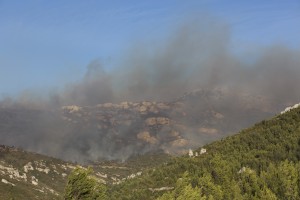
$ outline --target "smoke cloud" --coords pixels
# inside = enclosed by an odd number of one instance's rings
[[[79,125],[71,127],[61,120],[61,112],[60,107],[66,105],[93,106],[106,103],[119,103],[125,101],[139,102],[144,101],[172,102],[187,92],[203,89],[210,91],[220,90],[226,95],[217,101],[210,98],[205,102],[201,99],[186,101],[185,110],[193,117],[181,119],[177,116],[176,120],[185,125],[190,125],[202,131],[207,131],[211,134],[224,133],[223,135],[211,136],[215,139],[236,130],[239,123],[246,126],[267,116],[274,114],[288,105],[299,102],[300,98],[300,93],[298,88],[300,84],[300,49],[292,49],[284,45],[277,44],[260,48],[257,56],[244,60],[230,51],[231,39],[230,26],[215,19],[197,20],[185,24],[176,30],[164,41],[141,45],[135,45],[125,53],[122,64],[106,72],[100,61],[93,61],[88,65],[86,73],[78,82],[68,84],[58,92],[52,92],[47,99],[38,98],[30,93],[25,93],[15,100],[5,99],[1,102],[1,118],[5,119],[1,125],[1,143],[19,146],[34,151],[60,157],[66,159],[80,161],[97,159],[101,157],[110,158],[125,158],[135,153],[141,153],[168,146],[158,139],[171,137],[166,134],[169,130],[177,140],[167,142],[181,147],[188,144],[187,140],[196,141],[195,145],[204,143],[206,135],[200,135],[193,130],[188,130],[180,136],[168,129],[168,131],[164,131],[165,127],[154,134],[150,132],[137,133],[132,129],[139,126],[138,122],[142,123],[142,119],[135,119],[136,125],[123,126],[117,130],[113,129],[100,130],[92,126],[86,129]],[[208,119],[202,114],[206,109],[219,110],[216,117],[229,119],[227,126],[215,125],[217,127],[205,128],[200,126]],[[242,109],[248,104],[260,111],[260,114],[247,116]],[[175,114],[170,112],[166,117],[173,118]],[[127,142],[134,138],[136,142]],[[143,118],[143,114],[136,117]],[[87,121],[78,124],[93,122]],[[33,121],[27,121],[23,119],[30,119]],[[241,120],[241,115],[245,115]]]
[[[100,61],[94,61],[89,64],[85,75],[82,80],[77,83],[68,86],[63,93],[59,95],[63,102],[68,104],[85,105],[95,105],[101,103],[111,102],[151,100],[162,101],[168,101],[181,95],[186,92],[202,88],[209,88],[226,87],[255,94],[262,94],[265,96],[276,99],[281,103],[290,102],[296,102],[299,98],[299,92],[297,92],[297,86],[300,81],[298,77],[300,70],[299,65],[300,61],[299,54],[299,50],[291,49],[283,45],[277,44],[259,49],[260,53],[257,57],[244,61],[230,51],[230,27],[212,19],[205,21],[194,21],[186,24],[175,31],[164,41],[157,45],[146,44],[133,46],[122,63],[116,70],[109,72],[105,72]]]

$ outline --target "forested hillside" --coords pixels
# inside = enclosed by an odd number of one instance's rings
[[[128,180],[120,184],[108,188],[107,195],[112,199],[193,199],[284,199],[300,199],[300,183],[299,179],[300,175],[300,109],[297,108],[268,120],[259,123],[250,128],[246,129],[235,135],[201,147],[206,149],[206,153],[196,156],[190,157],[186,156],[175,158],[159,167],[148,170],[141,175],[133,179]],[[194,153],[201,151],[198,148]]]

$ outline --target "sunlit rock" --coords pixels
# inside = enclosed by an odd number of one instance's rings
[[[145,131],[143,132],[142,132],[138,134],[137,133],[137,138],[145,142],[152,144],[157,144],[158,142],[158,140],[153,136],[151,136],[149,132]]]

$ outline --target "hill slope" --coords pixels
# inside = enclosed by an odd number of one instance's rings
[[[61,197],[64,190],[64,186],[66,183],[67,176],[75,166],[69,163],[63,161],[38,154],[28,152],[12,147],[1,145],[0,148],[0,199],[46,199],[62,199]]]
[[[40,154],[28,152],[21,149],[16,148],[3,145],[0,145],[0,199],[10,199],[12,198],[16,200],[31,199],[41,199],[45,200],[52,199],[63,199],[64,188],[67,182],[67,177],[76,166],[74,163],[67,162]],[[125,180],[130,179],[140,174],[145,170],[156,166],[167,161],[171,158],[169,155],[158,152],[157,153],[141,155],[132,157],[125,162],[109,161],[96,162],[90,163],[94,170],[94,177],[100,182],[106,183],[108,185],[117,184]],[[76,165],[82,168],[85,166]]]
[[[243,130],[238,134],[204,146],[203,147],[207,152],[196,157],[191,157],[185,156],[176,158],[160,167],[149,170],[139,177],[129,180],[110,189],[110,195],[112,199],[194,199],[292,199],[299,199],[300,189],[300,166],[299,162],[300,156],[300,109],[298,108],[268,120],[259,123],[250,128]],[[196,152],[201,151],[198,148]]]
[[[201,149],[194,150],[200,155],[192,157],[184,156],[170,159],[167,155],[159,153],[133,157],[126,162],[122,163],[110,161],[92,163],[95,172],[95,176],[98,180],[107,184],[109,189],[108,196],[112,199],[175,199],[187,199],[194,195],[198,198],[223,199],[271,199],[297,199],[300,193],[299,188],[300,166],[299,162],[300,154],[300,109],[298,108],[269,120],[264,121],[240,132],[240,133],[202,147],[207,153],[200,154]],[[66,182],[67,176],[76,165],[45,156],[2,145],[0,149],[0,199],[61,199]],[[164,163],[157,167],[160,163]]]
[[[76,161],[82,163],[88,161],[97,161],[103,159],[116,159],[125,160],[133,155],[162,150],[167,153],[176,154],[184,153],[190,148],[195,148],[221,138],[277,113],[279,105],[271,105],[270,100],[259,96],[254,96],[232,92],[224,89],[202,89],[187,93],[179,98],[168,102],[152,102],[148,101],[136,102],[108,103],[85,106],[71,105],[60,107],[33,108],[20,105],[0,106],[0,135],[2,144],[20,147],[23,149],[67,160]]]

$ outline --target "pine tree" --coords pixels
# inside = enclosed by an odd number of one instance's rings
[[[70,174],[68,178],[68,182],[66,187],[64,196],[65,200],[105,200],[107,199],[106,190],[106,186],[101,183],[98,182],[95,177],[92,176],[93,171],[91,168],[85,169],[81,168],[77,167],[79,168],[74,169],[72,173]]]

